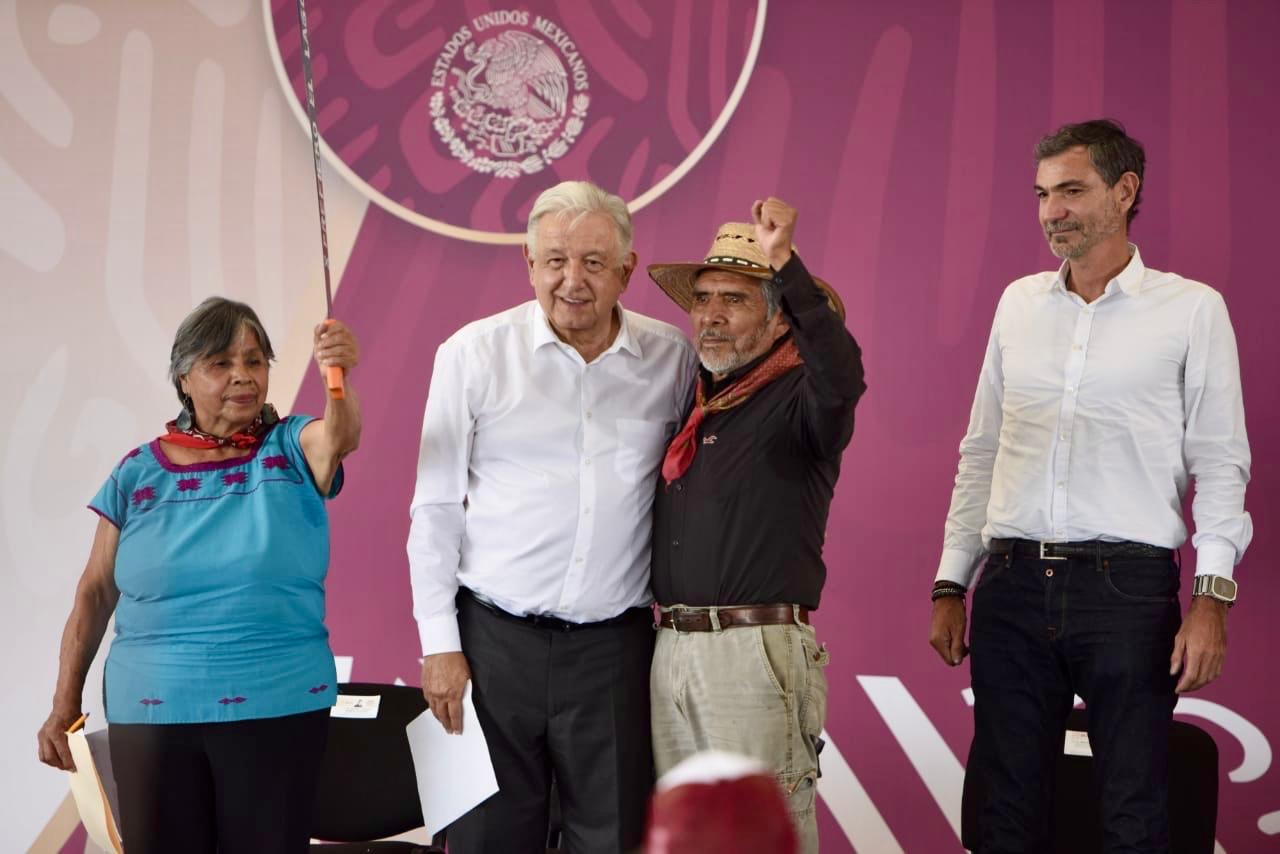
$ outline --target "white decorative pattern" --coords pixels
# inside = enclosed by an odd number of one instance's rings
[[[223,279],[221,229],[223,178],[225,75],[221,65],[206,58],[197,67],[191,105],[191,130],[189,135],[187,229],[189,252],[191,301],[194,305],[211,295],[227,295],[228,289]]]
[[[48,26],[48,34],[51,41],[57,44],[67,46],[75,46],[83,44],[95,38],[101,30],[101,20],[96,13],[86,7],[65,3],[55,7],[50,15]]]
[[[0,251],[8,254],[35,272],[46,273],[52,270],[63,257],[66,237],[64,224],[58,212],[18,174],[0,153],[0,197],[5,200],[0,206]]]

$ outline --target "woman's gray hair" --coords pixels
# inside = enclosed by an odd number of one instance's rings
[[[181,378],[189,373],[199,359],[225,351],[230,347],[242,328],[247,328],[256,335],[261,348],[268,361],[274,360],[275,356],[269,337],[253,309],[246,304],[219,297],[211,297],[205,300],[182,321],[176,333],[171,352],[169,376],[175,387],[180,402],[186,405],[186,397],[182,391]]]
[[[536,232],[539,221],[546,215],[571,217],[569,228],[576,226],[581,219],[593,213],[604,213],[613,222],[617,239],[618,261],[632,251],[633,231],[631,217],[625,201],[620,197],[610,193],[587,181],[565,181],[544,191],[535,201],[528,220],[526,243],[531,254],[536,254]]]

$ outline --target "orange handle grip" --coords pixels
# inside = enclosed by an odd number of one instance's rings
[[[340,366],[332,365],[325,368],[326,385],[331,398],[335,400],[341,400],[345,398],[344,387],[344,371]],[[333,318],[325,320],[326,325],[332,324]]]
[[[344,389],[344,372],[342,368],[335,365],[325,367],[326,383],[331,398],[335,400],[341,400],[345,398]]]

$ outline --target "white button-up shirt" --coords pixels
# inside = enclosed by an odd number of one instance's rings
[[[1196,523],[1197,574],[1231,575],[1253,536],[1251,518],[1242,505],[1251,462],[1245,426],[1236,343],[1222,295],[1204,284],[1147,268],[1133,245],[1131,261],[1092,304],[1066,288],[1067,266],[1012,282],[999,301],[979,379],[947,521],[938,578],[969,584],[992,538],[1022,538],[1041,541],[1128,540],[1177,549],[1187,538],[1181,503],[1191,474],[1197,482],[1192,512]]]
[[[590,363],[556,336],[538,302],[532,301],[466,326],[438,347],[424,418],[408,552],[416,618],[424,655],[460,650],[454,600],[461,584],[511,613],[548,615],[575,622],[596,622],[649,603],[651,511],[660,463],[690,396],[697,358],[685,335],[671,325],[616,307],[621,326],[611,347]]]

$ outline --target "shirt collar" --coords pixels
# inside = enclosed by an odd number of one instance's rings
[[[628,313],[624,311],[621,301],[614,306],[620,321],[620,329],[612,345],[607,352],[622,351],[624,350],[638,358],[643,358],[643,352],[639,340],[633,333],[628,317]]]
[[[637,337],[633,334],[627,313],[620,302],[615,305],[614,311],[619,318],[620,328],[612,344],[601,356],[607,355],[614,352],[625,351],[639,358],[643,358],[643,350]],[[534,300],[534,318],[532,336],[532,350],[536,351],[547,344],[564,344],[553,329],[539,302]]]
[[[1128,296],[1135,297],[1140,294],[1145,276],[1145,267],[1138,248],[1135,244],[1129,243],[1130,260],[1120,273],[1107,284],[1107,292],[1111,292],[1113,283]],[[1066,280],[1070,262],[1064,260],[1056,276],[1047,286],[1067,294]]]

